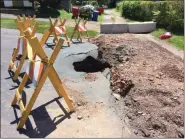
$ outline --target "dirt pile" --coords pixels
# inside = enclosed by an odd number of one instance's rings
[[[132,55],[133,56],[136,55],[133,48],[130,48],[125,45],[124,44],[124,40],[121,39],[119,35],[115,36],[118,37],[114,40],[115,39],[111,39],[111,35],[108,35],[105,37],[109,38],[108,40],[104,37],[106,36],[101,36],[98,38],[93,38],[89,39],[90,42],[97,45],[98,47],[98,58],[103,62],[107,62],[112,66],[116,66],[120,64],[120,63],[124,63],[128,61]],[[129,43],[129,40],[128,41]]]
[[[118,93],[122,95],[122,98],[118,103],[116,108],[118,113],[122,116],[123,119],[127,118],[132,129],[134,134],[139,137],[141,136],[146,137],[184,137],[183,129],[184,125],[184,105],[184,91],[183,84],[184,78],[183,65],[183,61],[155,43],[147,40],[137,38],[132,34],[123,34],[121,35],[103,35],[98,38],[93,38],[88,41],[97,45],[100,52],[99,57],[102,61],[108,61],[112,65],[111,72],[111,88],[114,93]],[[119,111],[120,109],[124,109],[123,111]]]

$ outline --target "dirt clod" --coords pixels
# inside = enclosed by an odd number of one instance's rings
[[[120,100],[121,96],[119,95],[121,94],[113,93],[113,96],[117,99],[115,100]]]
[[[84,117],[81,116],[77,116],[77,119],[80,120]]]
[[[96,74],[90,73],[89,73],[85,75],[85,79],[89,81],[95,81],[97,79]]]

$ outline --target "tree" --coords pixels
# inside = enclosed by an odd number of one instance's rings
[[[116,7],[116,3],[121,0],[108,0],[108,7],[111,8],[115,8]]]
[[[40,7],[47,7],[54,8],[58,7],[58,6],[61,2],[63,0],[30,0],[38,3],[39,3]]]

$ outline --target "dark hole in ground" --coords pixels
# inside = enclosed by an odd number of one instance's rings
[[[78,72],[84,72],[91,73],[89,72],[93,73],[91,72],[97,72],[101,71],[101,72],[106,68],[111,68],[110,64],[107,62],[103,62],[94,58],[90,56],[87,57],[87,58],[82,61],[76,62],[73,63],[74,69]]]

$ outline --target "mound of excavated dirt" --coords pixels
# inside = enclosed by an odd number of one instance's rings
[[[184,98],[184,92],[183,83],[184,79],[183,64],[183,60],[177,57],[163,48],[162,48],[155,43],[144,39],[141,40],[132,34],[123,34],[121,35],[103,35],[97,38],[93,38],[89,39],[90,42],[96,44],[99,48],[99,59],[105,62],[106,60],[112,66],[111,71],[111,89],[116,93],[121,94],[122,98],[118,103],[117,108],[117,112],[121,112],[122,118],[127,118],[132,129],[134,134],[138,136],[149,137],[184,137],[183,129],[184,127]],[[118,109],[124,109],[123,113]]]

